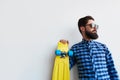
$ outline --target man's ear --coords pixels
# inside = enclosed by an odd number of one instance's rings
[[[80,29],[81,31],[85,31],[85,27],[81,26]]]

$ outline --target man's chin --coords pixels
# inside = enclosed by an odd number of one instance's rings
[[[95,36],[91,38],[95,40],[98,39],[98,35]]]

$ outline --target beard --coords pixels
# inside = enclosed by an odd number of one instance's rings
[[[88,38],[93,39],[97,39],[98,38],[98,34],[97,33],[93,33],[86,30],[85,33]]]

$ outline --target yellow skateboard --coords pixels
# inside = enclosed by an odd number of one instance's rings
[[[68,41],[64,40],[60,40],[58,43],[57,49],[55,53],[56,53],[55,61],[53,71],[52,80],[70,80],[70,76],[69,63],[69,56],[72,56],[73,55],[72,51],[69,51],[68,46],[69,42],[68,44]]]

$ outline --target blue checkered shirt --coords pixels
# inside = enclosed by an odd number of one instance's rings
[[[83,39],[81,42],[76,44],[71,47],[71,49],[73,52],[74,53],[72,57],[70,57],[70,69],[76,64],[77,64],[79,77],[80,80],[119,80],[118,77],[116,69],[115,69],[113,60],[110,52],[106,46],[106,45],[103,44],[96,41],[90,40],[92,41],[87,41]]]

